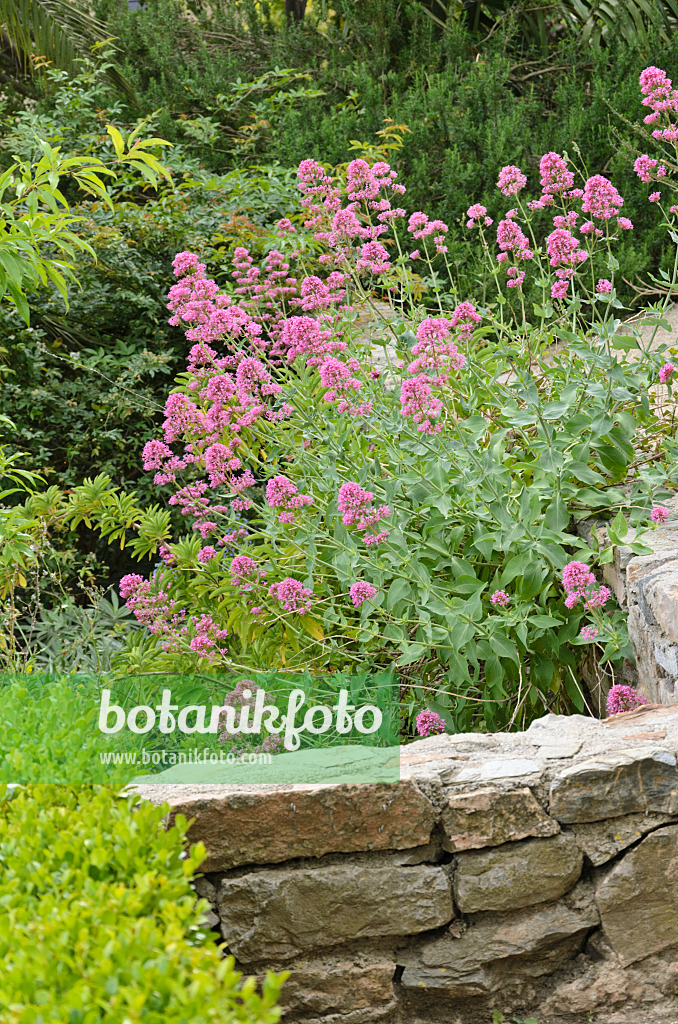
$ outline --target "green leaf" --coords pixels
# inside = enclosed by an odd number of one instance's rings
[[[117,158],[121,159],[125,150],[125,146],[123,138],[119,130],[115,127],[109,124],[106,129],[107,133],[111,137]]]
[[[548,529],[556,531],[564,531],[569,524],[570,516],[566,505],[561,495],[558,493],[547,509],[545,517],[545,524]]]
[[[530,600],[541,590],[543,577],[543,568],[537,560],[533,559],[526,569],[524,574],[519,584],[520,594],[523,600]]]
[[[553,617],[548,615],[539,614],[529,616],[529,625],[540,628],[552,629],[562,624],[562,620]]]
[[[386,606],[388,610],[391,610],[397,602],[407,597],[411,599],[413,595],[412,588],[408,580],[400,577],[393,581],[389,588],[386,600]]]

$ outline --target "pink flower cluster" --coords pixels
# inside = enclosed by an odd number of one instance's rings
[[[333,263],[343,268],[351,263],[359,274],[380,275],[391,267],[388,251],[377,239],[384,234],[395,219],[404,217],[406,211],[392,205],[393,198],[405,192],[405,188],[396,181],[397,173],[384,161],[377,162],[371,168],[365,159],[357,159],[348,164],[346,189],[348,204],[342,208],[342,194],[332,178],[315,160],[303,160],[297,169],[298,185],[304,196],[301,203],[308,215],[305,226],[312,229],[317,240],[324,242],[330,251],[319,258],[321,263]],[[377,223],[370,222],[375,214]]]
[[[448,380],[451,372],[461,369],[465,365],[466,357],[460,353],[451,338],[451,333],[454,320],[450,323],[446,318],[426,318],[419,326],[416,334],[417,342],[412,349],[412,354],[416,358],[408,365],[408,374],[418,374],[427,370],[434,370],[439,377]],[[468,319],[461,324],[460,336],[473,329],[472,321]],[[466,304],[475,315],[474,307],[467,303]],[[457,317],[457,324],[461,323],[461,317]],[[481,319],[478,315],[477,320]]]
[[[666,363],[660,368],[659,373],[659,379],[661,383],[665,384],[669,382],[673,376],[675,372],[675,366],[671,363]]]
[[[417,731],[421,737],[425,737],[444,733],[446,728],[444,720],[438,713],[428,709],[424,709],[417,715],[416,722]]]
[[[254,736],[260,737],[261,733],[252,734],[251,740],[246,733],[233,734],[228,732],[227,725],[229,714],[228,709],[235,709],[236,715],[236,723],[240,721],[241,715],[246,722],[249,718],[249,710],[252,710],[258,693],[262,688],[252,680],[245,679],[238,682],[234,689],[225,698],[223,704],[224,709],[220,714],[219,743],[231,743],[230,750],[233,754],[256,753],[268,753],[275,754],[281,749],[282,743],[280,736],[276,734],[267,733],[260,743],[254,743]],[[272,698],[263,690],[263,704],[273,703]]]
[[[368,582],[360,580],[351,585],[349,593],[354,606],[358,607],[368,600],[375,596],[378,589]]]
[[[568,288],[569,282],[576,273],[576,267],[581,263],[587,260],[588,254],[580,247],[580,243],[568,229],[560,227],[553,231],[547,238],[547,252],[550,258],[550,266],[557,267],[556,274],[557,281],[552,287],[551,292],[552,298],[565,298]]]
[[[369,413],[372,407],[371,402],[357,403],[353,400],[355,393],[361,390],[363,386],[361,381],[353,375],[360,370],[360,365],[356,359],[351,359],[348,364],[329,356],[319,367],[319,374],[322,386],[327,389],[324,398],[326,402],[335,403],[338,413],[348,413],[354,416],[363,416]]]
[[[488,217],[486,207],[481,204],[474,204],[467,209],[467,217],[469,218],[465,227],[472,229],[477,223],[481,226],[491,226],[493,222],[492,218]]]
[[[292,524],[295,520],[295,513],[302,508],[313,505],[313,498],[307,495],[299,494],[297,485],[283,475],[276,475],[267,482],[266,495],[267,502],[270,507],[285,510],[279,514],[279,521],[284,524]]]
[[[408,230],[413,238],[424,241],[424,247],[426,250],[426,239],[433,234],[434,238],[434,243],[437,253],[446,253],[448,250],[445,244],[445,237],[449,229],[446,223],[439,220],[430,220],[426,214],[419,210],[411,215],[408,221]]]
[[[615,684],[610,689],[607,696],[607,710],[609,715],[614,715],[638,709],[647,703],[646,698],[636,689],[630,686],[621,684]]]
[[[678,92],[673,89],[671,80],[662,69],[651,66],[641,72],[639,81],[641,92],[644,98],[642,101],[643,105],[650,108],[650,112],[644,119],[645,123],[651,125],[656,124],[664,115],[667,121],[667,127],[653,129],[652,136],[659,141],[664,141],[674,144],[678,139],[678,128],[676,124],[676,116],[678,112]]]
[[[269,595],[277,599],[286,611],[304,615],[309,612],[312,604],[313,590],[303,586],[301,582],[293,578],[289,577],[279,582],[272,584],[268,591]]]
[[[195,622],[195,635],[190,641],[190,649],[201,656],[212,660],[224,658],[227,654],[226,648],[220,646],[227,638],[228,634],[227,630],[218,627],[210,615],[201,615]]]
[[[310,312],[324,310],[337,305],[346,297],[346,275],[338,271],[332,271],[325,281],[314,275],[302,279],[299,298],[290,299],[290,306],[300,307],[303,311]]]
[[[520,190],[527,184],[527,178],[517,166],[509,165],[501,169],[497,183],[497,186],[505,196],[510,196],[517,195]]]
[[[586,181],[584,189],[584,197],[582,205],[582,211],[600,219],[608,219],[619,214],[624,201],[617,190],[607,178],[601,175],[595,175]]]
[[[510,595],[504,590],[496,590],[491,596],[491,603],[495,606],[507,606],[510,602]]]
[[[236,292],[241,298],[241,305],[259,328],[259,334],[252,336],[253,348],[268,352],[269,358],[276,358],[284,355],[284,349],[280,342],[281,324],[286,315],[286,306],[298,293],[298,280],[290,275],[290,265],[277,249],[272,250],[266,255],[261,268],[254,265],[253,258],[246,247],[238,247],[234,250],[232,275],[236,282]]]
[[[670,517],[670,510],[661,504],[653,508],[650,515],[651,521],[656,524],[661,524],[667,521]]]
[[[516,263],[520,261],[533,259],[534,254],[529,247],[529,240],[514,219],[516,211],[509,211],[505,218],[498,223],[497,230],[497,243],[500,250],[496,260],[501,263],[511,259],[512,265],[507,268],[507,286],[511,288],[521,287],[525,277],[525,273]]]
[[[287,361],[291,363],[299,356],[306,356],[306,365],[318,365],[325,359],[328,354],[346,349],[346,344],[334,338],[332,328],[323,326],[323,321],[306,316],[294,316],[282,321],[280,339],[287,352]]]
[[[591,625],[582,628],[580,632],[581,638],[586,641],[591,641],[597,638],[599,634],[598,627]]]
[[[419,374],[411,379],[403,381],[400,391],[401,409],[402,415],[411,417],[417,425],[418,432],[435,435],[442,429],[442,424],[436,421],[443,408],[442,402],[434,394],[431,384],[431,378],[424,374]]]
[[[222,646],[228,635],[227,630],[218,627],[211,616],[202,614],[196,618],[188,617],[185,609],[180,608],[163,585],[162,571],[157,571],[150,581],[137,574],[128,574],[121,579],[119,589],[127,607],[133,611],[138,622],[146,627],[151,634],[160,638],[159,648],[167,653],[177,653],[187,646],[192,652],[213,662],[221,661],[226,655],[226,649]],[[152,583],[160,588],[156,592],[152,592]]]
[[[380,521],[391,516],[391,509],[386,505],[382,505],[376,508],[372,504],[374,496],[372,492],[365,490],[357,482],[347,481],[340,486],[338,494],[338,507],[342,517],[342,522],[347,526],[355,526],[357,530],[363,534],[363,542],[368,546],[372,546],[381,542],[388,536],[388,532],[382,531],[376,534],[368,532],[374,528]]]
[[[242,592],[251,592],[260,586],[266,575],[266,571],[260,568],[253,558],[245,555],[236,555],[231,562],[229,571],[232,585],[236,587]]]
[[[151,581],[137,574],[130,574],[123,577],[119,586],[120,594],[128,608],[133,611],[138,622],[147,628],[152,635],[162,637],[160,647],[166,651],[175,650],[177,646],[177,634],[186,633],[186,610],[179,607],[177,603],[162,586],[162,574],[158,570],[153,581],[160,585],[156,593],[152,592]]]
[[[563,585],[566,592],[565,604],[567,608],[572,609],[582,600],[586,610],[590,610],[603,607],[612,596],[608,587],[598,585],[595,577],[586,564],[578,561],[571,561],[563,568],[562,579]]]

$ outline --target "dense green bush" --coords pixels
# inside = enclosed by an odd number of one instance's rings
[[[159,124],[168,138],[185,141],[209,166],[222,169],[249,159],[294,166],[309,156],[335,166],[347,160],[347,139],[372,140],[388,118],[411,128],[394,164],[407,183],[409,208],[434,209],[436,215],[455,227],[454,253],[468,291],[472,291],[476,263],[459,229],[467,205],[477,201],[491,208],[497,168],[509,162],[535,168],[542,152],[566,150],[584,166],[612,174],[623,195],[640,207],[646,195],[607,126],[624,127],[612,108],[625,113],[634,103],[639,71],[650,63],[671,69],[678,59],[678,40],[652,31],[632,44],[613,37],[605,47],[586,45],[564,32],[555,33],[546,50],[524,34],[519,16],[508,15],[486,39],[461,20],[451,20],[445,32],[436,27],[419,3],[394,0],[336,0],[336,17],[328,17],[325,4],[308,14],[304,24],[284,30],[253,3],[214,5],[211,14],[188,18],[180,0],[150,0],[141,11],[130,12],[111,0],[99,0],[97,8],[119,40],[121,65],[134,84],[145,110],[161,109]],[[658,266],[663,249],[650,210],[640,209],[635,219],[644,239],[628,238],[620,251],[621,277],[633,280]],[[275,67],[300,69],[321,94],[283,103],[276,100],[281,87],[261,77]],[[209,144],[201,143],[195,125],[202,117],[213,126]],[[617,291],[628,304],[637,294],[620,280]],[[282,91],[294,92],[294,82]]]
[[[45,786],[11,793],[0,786],[0,903],[4,909],[0,923],[0,1018],[7,1024],[88,1024],[110,1020],[156,1024],[273,1024],[281,1018],[275,1004],[283,977],[269,974],[259,995],[253,979],[244,980],[233,970],[233,958],[224,959],[203,928],[204,901],[197,902],[188,883],[206,854],[200,844],[184,853],[187,822],[181,818],[166,832],[161,823],[166,808],[143,804],[136,798],[123,799],[110,789],[71,789]]]
[[[0,412],[12,419],[11,442],[31,454],[27,463],[48,485],[71,489],[90,473],[93,462],[126,487],[138,487],[145,501],[157,500],[158,491],[139,470],[142,446],[157,432],[168,383],[179,370],[187,349],[182,333],[167,324],[166,296],[173,255],[190,243],[218,274],[227,254],[242,240],[260,252],[279,241],[269,228],[290,208],[291,174],[279,168],[253,168],[217,176],[201,168],[195,158],[179,147],[166,156],[174,184],[142,189],[137,173],[122,173],[112,188],[113,209],[71,189],[74,213],[82,218],[72,229],[90,250],[74,258],[76,285],[70,288],[68,311],[56,289],[43,288],[29,296],[31,326],[8,304],[0,305]],[[102,107],[109,101],[106,59],[83,61],[79,76],[51,72],[47,79],[47,96],[36,109],[15,111],[4,120],[7,133],[0,144],[0,168],[16,153],[28,162],[40,155],[38,137],[60,146],[69,156],[111,158],[111,140],[102,130]],[[131,567],[124,551],[101,545],[85,527],[77,531],[59,531],[51,537],[50,578],[42,581],[42,597],[49,607],[62,596],[53,574],[81,601],[80,581],[107,586]],[[123,116],[121,101],[114,101],[107,115]]]

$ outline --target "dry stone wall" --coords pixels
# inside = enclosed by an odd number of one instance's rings
[[[209,924],[219,931],[243,970],[261,975],[268,967],[292,972],[284,990],[285,1021],[306,1024],[491,1024],[493,1011],[550,1024],[678,1024],[678,706],[649,708],[605,720],[548,715],[520,734],[435,736],[401,748],[401,783],[372,785],[220,786],[141,786],[143,795],[193,819],[191,839],[204,841],[209,854],[196,889],[210,902]]]

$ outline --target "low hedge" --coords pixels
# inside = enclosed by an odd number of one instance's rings
[[[284,975],[269,974],[258,992],[253,978],[243,979],[201,926],[207,904],[196,899],[189,882],[206,854],[201,844],[185,850],[186,820],[181,818],[166,832],[161,823],[167,808],[143,803],[136,797],[121,798],[114,790],[39,786],[27,790],[0,788],[0,1017],[4,1024],[90,1024],[101,1021],[134,1024],[275,1024],[281,1018],[276,1002]]]

